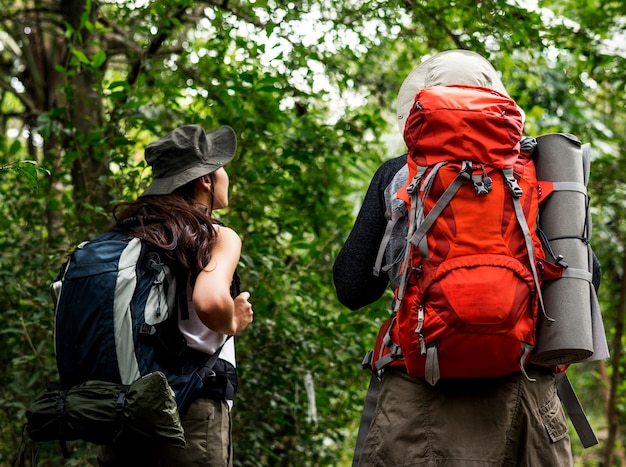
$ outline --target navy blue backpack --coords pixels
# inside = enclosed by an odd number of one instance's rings
[[[178,328],[178,317],[187,318],[186,275],[177,278],[169,266],[140,239],[116,230],[112,230],[78,246],[72,253],[53,284],[53,294],[56,298],[54,344],[61,386],[67,389],[88,380],[98,380],[129,385],[142,376],[158,371],[165,375],[173,391],[179,412],[184,412],[210,378],[220,349],[210,357],[187,347],[186,342]]]

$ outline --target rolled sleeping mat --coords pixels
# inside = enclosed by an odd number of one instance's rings
[[[593,354],[587,358],[580,361],[596,361],[606,359],[610,357],[607,339],[596,290],[592,282],[590,287],[591,303],[592,336],[593,344]],[[590,144],[587,143],[581,146],[583,162],[583,171],[585,188],[588,184],[590,174],[591,154]],[[588,258],[589,269],[592,273],[592,279],[593,281],[594,259],[594,254],[590,243],[592,235],[592,225],[591,212],[587,206],[587,222]]]
[[[539,226],[550,244],[546,252],[548,261],[567,265],[560,278],[544,282],[542,288],[545,315],[555,321],[548,322],[543,313],[539,313],[536,345],[530,361],[538,364],[555,365],[568,364],[589,359],[593,354],[592,300],[596,297],[592,282],[592,254],[588,243],[591,232],[586,188],[589,174],[589,161],[584,161],[583,146],[573,135],[554,133],[537,137],[537,146],[535,154],[535,164],[540,187]],[[548,251],[552,251],[557,258],[552,258]]]
[[[593,343],[593,355],[582,361],[596,361],[609,358],[610,356],[606,334],[599,304],[595,288],[592,287],[591,313],[592,317]],[[594,259],[590,258],[590,263]]]

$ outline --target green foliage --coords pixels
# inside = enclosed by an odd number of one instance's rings
[[[368,160],[356,163],[370,153],[363,148],[355,152],[354,146],[362,144],[356,115],[349,128],[344,125],[327,126],[315,121],[316,116],[308,116],[283,133],[279,154],[272,148],[254,150],[254,163],[242,165],[242,157],[235,161],[232,170],[243,183],[236,184],[233,206],[246,206],[246,210],[237,210],[228,216],[230,222],[243,237],[245,254],[241,272],[244,285],[249,285],[258,321],[238,341],[240,373],[244,390],[236,403],[240,408],[257,404],[256,411],[235,410],[236,449],[241,455],[242,465],[327,465],[332,463],[347,434],[340,429],[354,422],[354,410],[363,403],[354,394],[362,392],[364,374],[358,369],[364,350],[363,337],[374,335],[373,316],[348,316],[337,303],[332,285],[330,266],[343,238],[336,233],[348,230],[352,221],[351,210],[341,196],[343,178],[339,174],[356,166],[369,167],[365,173],[371,173],[379,161],[370,155]],[[316,386],[317,424],[308,422],[304,380],[310,373]],[[338,140],[336,135],[342,126],[344,137]],[[259,427],[265,435],[259,438]],[[363,116],[368,123],[372,117]]]
[[[626,64],[609,40],[623,28],[623,1],[544,1],[545,10],[533,11],[506,0],[441,2],[321,1],[192,2],[188,0],[154,0],[147,2],[70,2],[35,0],[26,4],[0,0],[0,64],[5,72],[0,80],[0,140],[3,149],[0,161],[0,281],[4,299],[0,304],[0,366],[6,376],[1,392],[0,465],[8,465],[20,443],[25,406],[56,375],[52,344],[53,312],[47,287],[69,248],[108,226],[111,208],[117,201],[134,199],[143,189],[151,173],[143,160],[143,148],[150,141],[181,124],[198,123],[208,129],[227,124],[238,133],[238,155],[228,167],[231,183],[231,208],[219,215],[242,236],[244,248],[240,269],[244,287],[252,293],[256,321],[237,341],[241,390],[233,409],[236,466],[348,464],[368,378],[359,365],[388,309],[389,296],[358,312],[349,312],[335,299],[331,265],[350,229],[368,182],[381,161],[405,149],[394,122],[395,97],[405,75],[426,56],[448,48],[469,48],[486,55],[501,72],[507,88],[527,114],[526,133],[534,135],[551,131],[571,132],[595,144],[591,190],[595,229],[593,244],[605,270],[600,296],[608,330],[612,330],[620,300],[624,249],[624,100]],[[571,373],[594,422],[604,427],[598,371],[592,366],[576,366]],[[76,442],[68,465],[94,465],[95,447]],[[59,446],[46,443],[40,455],[41,465],[62,465]],[[626,413],[623,387],[619,389],[618,412]],[[313,382],[316,418],[309,395]],[[607,372],[625,372],[623,362]]]
[[[0,201],[2,212],[0,216],[0,250],[4,252],[0,259],[0,286],[3,291],[3,299],[0,305],[0,330],[2,345],[0,349],[0,368],[5,375],[10,375],[0,391],[2,426],[0,433],[4,445],[11,449],[0,452],[0,464],[7,463],[15,449],[19,446],[22,426],[27,400],[24,396],[41,390],[41,381],[48,380],[54,375],[55,365],[50,344],[52,336],[53,316],[46,288],[41,285],[51,278],[51,259],[46,250],[45,233],[37,221],[45,216],[44,204],[21,175],[22,171],[10,172],[0,178],[1,189]]]
[[[38,188],[39,173],[43,172],[45,174],[50,175],[49,171],[38,166],[36,161],[27,160],[25,161],[18,161],[7,164],[9,165],[0,166],[0,170],[12,170],[18,173],[20,177],[24,178],[28,186],[35,192]],[[10,154],[14,154],[18,151],[20,146],[19,142],[14,142],[11,147]]]

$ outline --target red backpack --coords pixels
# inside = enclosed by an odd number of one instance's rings
[[[490,89],[473,86],[454,85],[425,88],[418,93],[405,127],[404,138],[408,148],[408,177],[406,185],[395,196],[405,201],[409,215],[408,232],[400,283],[395,290],[395,313],[381,328],[372,359],[373,370],[380,370],[386,365],[403,365],[410,376],[424,377],[433,385],[441,378],[496,377],[523,370],[535,343],[538,311],[541,307],[541,283],[545,255],[536,231],[539,199],[537,179],[530,149],[523,152],[521,147],[523,118],[513,99]]]

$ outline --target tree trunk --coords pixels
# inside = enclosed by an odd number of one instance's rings
[[[614,333],[612,347],[612,355],[611,360],[613,370],[611,376],[609,397],[607,407],[608,434],[606,446],[604,465],[608,467],[612,467],[616,454],[616,448],[618,457],[623,457],[620,436],[619,420],[620,416],[617,406],[618,402],[618,396],[617,392],[621,381],[620,364],[622,356],[622,341],[624,330],[624,316],[626,312],[626,255],[624,255],[622,267],[622,274],[619,301],[614,326]]]
[[[99,93],[102,74],[88,68],[82,67],[72,71],[68,77],[68,86],[72,94],[66,97],[70,121],[75,132],[69,139],[66,146],[74,151],[71,171],[77,220],[81,224],[93,225],[96,230],[100,229],[107,220],[95,218],[88,212],[89,206],[100,207],[107,207],[112,198],[111,194],[105,182],[108,171],[108,162],[107,145],[99,144],[91,139],[104,127],[102,101],[102,97]],[[61,2],[62,17],[81,37],[80,41],[73,40],[71,35],[67,47],[69,51],[71,45],[80,49],[87,57],[91,57],[97,50],[97,38],[93,38],[91,30],[82,24],[87,2],[83,0],[65,0]],[[93,25],[98,19],[98,4],[92,1],[88,19]]]

